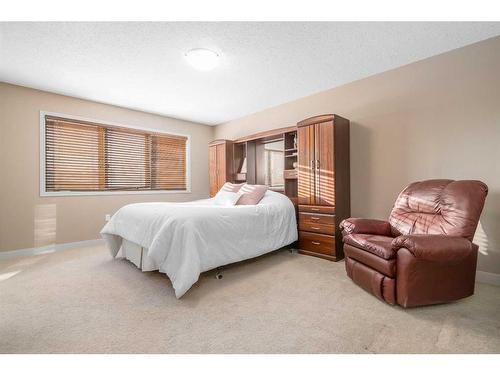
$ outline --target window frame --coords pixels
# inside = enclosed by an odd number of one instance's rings
[[[102,120],[47,111],[39,111],[39,184],[40,188],[39,193],[41,197],[76,196],[122,195],[135,195],[166,194],[191,194],[191,160],[190,156],[191,142],[191,136],[187,134],[183,134],[157,129],[128,125]],[[140,190],[136,191],[132,190],[102,191],[60,191],[54,192],[50,191],[46,191],[45,175],[46,171],[45,164],[45,150],[46,146],[45,131],[45,116],[52,116],[66,118],[72,120],[91,122],[103,125],[107,125],[167,135],[186,137],[186,190]]]

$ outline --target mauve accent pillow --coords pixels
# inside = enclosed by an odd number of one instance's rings
[[[258,204],[265,194],[268,189],[266,185],[254,185],[244,184],[238,192],[242,195],[238,201],[237,200],[237,205],[254,205]]]
[[[235,193],[239,192],[239,191],[243,185],[246,185],[243,183],[239,184],[235,184],[228,182],[227,182],[221,187],[220,191],[232,192]]]

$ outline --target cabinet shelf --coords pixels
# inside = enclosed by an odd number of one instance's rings
[[[245,182],[247,178],[247,177],[246,173],[236,173],[234,177],[235,181],[240,182]]]
[[[287,180],[296,180],[298,177],[298,171],[295,169],[285,169],[284,172],[284,179]]]

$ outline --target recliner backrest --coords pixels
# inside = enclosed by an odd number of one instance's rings
[[[481,181],[469,180],[456,181],[444,180],[430,180],[412,183],[401,192],[396,201],[389,218],[394,236],[414,234],[441,234],[464,237],[472,241],[486,197],[489,188]]]

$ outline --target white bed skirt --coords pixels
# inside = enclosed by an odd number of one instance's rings
[[[133,263],[137,267],[143,271],[153,271],[158,270],[153,261],[148,256],[148,249],[122,238],[122,244],[120,249],[116,257],[123,257]]]

